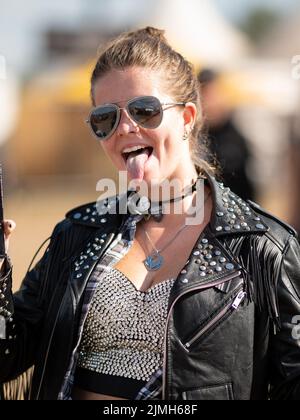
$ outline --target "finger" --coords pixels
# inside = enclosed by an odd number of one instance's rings
[[[16,227],[16,223],[12,220],[5,220],[3,224],[4,226],[4,231],[6,239],[8,239],[11,234],[15,229]]]

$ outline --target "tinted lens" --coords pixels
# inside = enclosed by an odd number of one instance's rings
[[[102,106],[93,110],[90,116],[90,124],[92,129],[96,136],[103,140],[111,135],[115,128],[117,124],[117,118],[118,114],[117,107],[110,105]]]
[[[128,104],[128,111],[130,115],[137,123],[143,127],[152,129],[156,128],[160,125],[162,118],[162,110],[161,105],[158,99],[154,97],[143,97],[132,100]]]

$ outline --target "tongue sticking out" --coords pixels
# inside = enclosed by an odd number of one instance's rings
[[[149,149],[144,149],[141,151],[140,149],[139,151],[130,153],[130,154],[127,160],[127,170],[129,173],[131,178],[140,181],[142,181],[144,176],[144,170],[145,164],[148,159],[150,153]]]

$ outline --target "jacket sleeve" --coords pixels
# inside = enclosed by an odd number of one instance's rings
[[[281,323],[281,329],[275,334],[271,336],[270,347],[271,362],[270,371],[272,376],[271,385],[271,399],[283,399],[300,400],[300,299],[300,248],[299,243],[295,237],[291,237],[286,247],[282,261],[281,274],[278,283],[278,301]]]
[[[0,383],[6,382],[15,378],[25,371],[34,364],[38,343],[38,339],[43,321],[45,310],[41,297],[43,286],[47,279],[48,266],[51,259],[51,249],[57,240],[56,230],[54,230],[49,246],[40,261],[36,264],[34,268],[27,273],[22,283],[20,290],[13,295],[11,290],[12,280],[12,269],[10,263],[8,263],[4,274],[0,278],[0,368]]]

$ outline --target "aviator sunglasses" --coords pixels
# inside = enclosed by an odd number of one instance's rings
[[[155,129],[161,124],[163,116],[164,107],[183,106],[186,104],[182,102],[174,103],[161,103],[159,99],[153,96],[143,96],[139,97],[136,97],[128,101],[123,108],[114,103],[102,105],[92,109],[88,119],[86,121],[90,126],[93,133],[99,140],[107,140],[116,130],[120,121],[121,115],[121,110],[125,109],[132,120],[140,126],[147,129]]]

